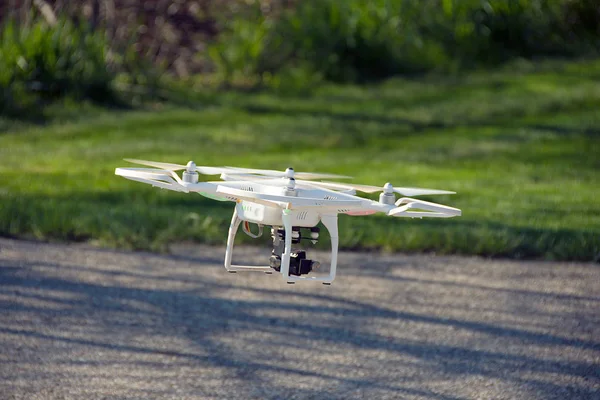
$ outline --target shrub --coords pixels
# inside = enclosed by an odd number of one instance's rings
[[[572,0],[498,0],[494,1],[461,2],[454,6],[450,15],[446,14],[442,25],[446,26],[446,40],[444,45],[448,50],[452,58],[466,64],[494,65],[517,57],[526,58],[557,56],[563,57],[581,55],[589,51],[591,37],[580,36],[566,24],[564,13],[567,7],[576,2]]]
[[[109,68],[108,46],[102,33],[91,31],[84,22],[75,23],[67,19],[61,19],[55,24],[51,26],[40,18],[27,25],[20,25],[14,20],[7,21],[2,28],[0,43],[0,86],[4,89],[5,104],[18,104],[32,98],[43,100],[49,100],[68,95],[78,98],[86,98],[96,101],[112,101],[114,96],[112,85],[116,73]]]
[[[268,12],[256,1],[234,15],[228,15],[216,44],[211,49],[210,54],[225,78],[229,79],[236,74],[257,76],[259,81],[287,69],[301,66],[334,81],[360,81],[382,78],[393,74],[421,72],[437,69],[445,70],[493,65],[518,57],[532,58],[543,56],[576,56],[598,51],[600,12],[594,0],[423,0],[419,1],[401,0],[301,0],[291,6],[276,8],[276,12]]]
[[[28,23],[12,19],[5,20],[0,31],[0,113],[22,116],[34,111],[41,112],[44,107],[38,107],[59,98],[68,97],[77,100],[85,99],[104,104],[125,104],[145,99],[156,99],[159,95],[163,71],[158,64],[154,65],[138,53],[131,44],[121,43],[110,43],[103,28],[93,29],[87,22],[78,18],[62,16],[57,19],[56,23],[49,23],[34,11]]]
[[[274,24],[265,46],[265,50],[260,56],[258,73],[269,71],[273,72],[289,63],[299,62],[307,64],[317,71],[321,72],[325,78],[335,81],[354,81],[367,80],[400,72],[411,72],[430,68],[433,60],[426,56],[421,59],[413,57],[415,50],[422,44],[415,42],[416,33],[407,21],[401,17],[406,10],[402,7],[402,3],[379,0],[366,1],[360,0],[350,0],[343,2],[331,0],[299,2],[295,9],[286,9]]]
[[[422,46],[421,40],[408,21],[399,17],[403,12],[403,3],[398,1],[374,0],[369,1],[357,0],[338,1],[334,0],[300,1],[293,7],[283,9],[275,13],[264,13],[258,3],[253,3],[233,18],[228,16],[217,41],[210,49],[209,54],[225,78],[229,79],[236,73],[240,75],[255,74],[261,79],[280,72],[285,69],[302,67],[322,74],[325,78],[336,81],[366,80],[399,72],[411,72],[429,69],[443,57],[440,51],[418,51]]]

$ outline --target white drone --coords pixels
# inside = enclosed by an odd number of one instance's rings
[[[382,187],[332,182],[314,181],[318,179],[349,178],[345,176],[327,174],[296,172],[291,168],[282,171],[242,168],[197,166],[192,160],[185,165],[140,160],[126,159],[126,161],[155,168],[116,168],[115,174],[131,180],[142,182],[161,188],[185,193],[194,192],[215,200],[236,202],[228,234],[224,265],[228,272],[244,271],[279,272],[288,283],[304,280],[318,281],[328,285],[335,279],[339,238],[337,222],[339,214],[359,216],[382,212],[389,216],[419,218],[425,217],[446,218],[461,215],[461,210],[443,205],[406,197],[396,200],[395,193],[407,196],[451,194],[456,192],[432,189],[410,188],[395,188],[388,182]],[[242,221],[244,233],[254,238],[262,235],[264,225],[271,226],[273,249],[268,266],[231,265],[235,235]],[[303,239],[316,243],[319,238],[319,222],[323,223],[331,237],[331,258],[329,274],[314,275],[321,263],[306,258],[305,250],[292,250],[292,244],[298,244]],[[368,193],[382,192],[378,201],[356,196],[356,191]],[[199,182],[199,174],[220,175],[221,181]],[[251,233],[249,223],[258,224],[258,234]],[[176,175],[176,170],[184,170],[182,177]]]

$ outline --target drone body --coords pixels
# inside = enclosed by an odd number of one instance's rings
[[[150,168],[117,168],[115,174],[131,180],[147,183],[160,188],[188,193],[195,192],[218,201],[231,201],[236,203],[228,234],[224,266],[230,272],[244,271],[279,272],[288,283],[306,280],[318,281],[330,285],[336,275],[339,238],[338,233],[338,214],[359,215],[368,215],[380,212],[390,216],[419,218],[426,217],[448,218],[461,215],[461,211],[455,208],[407,197],[396,200],[395,193],[411,196],[455,193],[441,190],[412,188],[395,188],[388,182],[383,188],[372,186],[344,183],[315,181],[315,179],[334,178],[349,178],[337,175],[295,172],[291,167],[284,172],[279,171],[226,167],[209,167],[197,166],[191,161],[184,165],[138,160],[126,160],[131,162],[154,167]],[[243,222],[243,232],[255,238],[263,234],[263,226],[271,226],[271,236],[273,240],[273,249],[268,266],[231,265],[235,235]],[[314,274],[321,264],[317,261],[307,259],[305,251],[291,248],[305,239],[315,244],[319,237],[319,222],[328,230],[331,241],[331,260],[328,274]],[[198,174],[220,175],[221,181],[199,182]],[[369,193],[380,192],[379,201],[356,196],[356,191]],[[251,232],[249,223],[256,223],[260,229],[257,235]],[[184,170],[181,178],[173,171]]]

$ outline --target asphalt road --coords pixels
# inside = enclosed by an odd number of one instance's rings
[[[331,287],[313,283],[288,285],[277,275],[228,273],[222,268],[223,248],[181,246],[171,256],[103,250],[83,245],[56,245],[0,239],[0,399],[511,399],[600,399],[600,264],[493,261],[477,258],[342,253],[338,278]],[[267,257],[268,249],[245,248],[242,253],[247,261],[259,262]]]

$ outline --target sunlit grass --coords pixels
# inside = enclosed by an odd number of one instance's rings
[[[92,240],[124,247],[161,249],[174,240],[194,240],[223,244],[233,204],[213,202],[200,196],[161,191],[114,176],[114,167],[127,165],[122,159],[129,157],[184,163],[193,158],[198,164],[283,169],[291,165],[297,170],[340,173],[355,176],[354,182],[381,185],[390,180],[395,186],[417,186],[456,190],[458,195],[427,198],[463,209],[463,217],[446,220],[408,220],[383,217],[340,217],[343,248],[374,248],[398,251],[423,251],[517,257],[593,260],[600,254],[600,82],[600,63],[564,64],[525,72],[502,70],[456,78],[395,79],[367,87],[325,85],[310,95],[235,92],[190,94],[186,106],[170,104],[154,109],[131,111],[111,111],[82,107],[83,116],[75,116],[78,107],[70,106],[67,111],[49,112],[52,122],[40,126],[3,120],[0,126],[6,130],[0,136],[0,234],[21,237]]]

